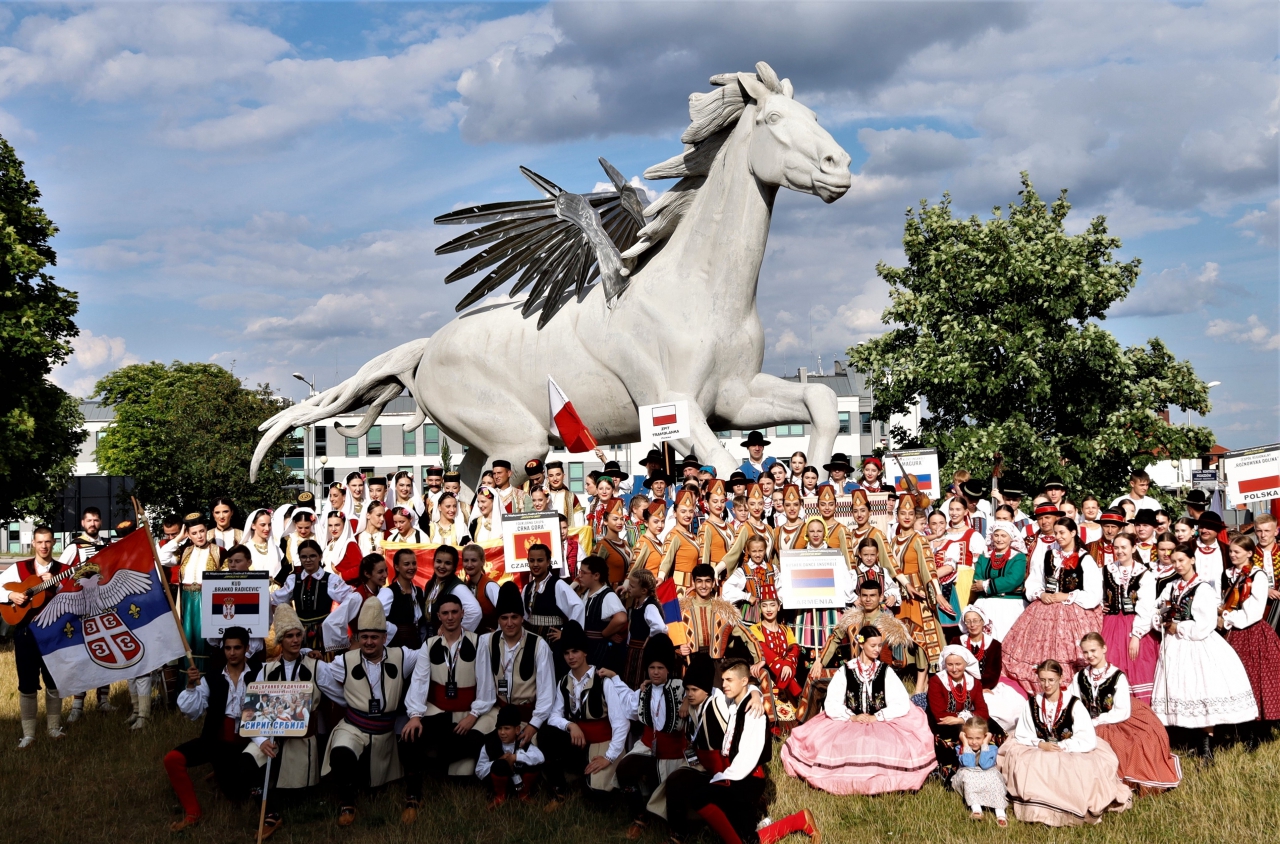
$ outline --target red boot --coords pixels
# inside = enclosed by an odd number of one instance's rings
[[[532,802],[533,798],[533,789],[535,788],[538,776],[536,772],[522,773],[522,781],[518,790],[518,797],[522,802],[527,804]]]
[[[817,827],[816,822],[810,810],[806,809],[801,812],[794,813],[757,831],[761,844],[772,844],[793,833],[802,832],[809,836],[812,844],[821,844],[821,834]]]
[[[491,810],[495,810],[505,803],[508,797],[508,790],[510,783],[510,777],[500,776],[495,774],[491,776],[494,791],[494,795],[488,807]]]

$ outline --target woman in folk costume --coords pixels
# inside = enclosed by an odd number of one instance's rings
[[[828,547],[840,550],[844,556],[847,564],[851,563],[853,547],[849,531],[835,518],[836,506],[836,488],[829,484],[825,484],[818,490],[818,511],[826,530],[826,541]]]
[[[268,572],[272,579],[280,573],[282,557],[279,545],[272,541],[272,510],[265,508],[260,508],[250,513],[246,521],[242,536],[244,540],[243,544],[249,549],[252,557],[251,570]]]
[[[905,623],[917,645],[923,650],[930,665],[937,665],[944,641],[936,613],[938,609],[950,610],[950,606],[942,596],[941,589],[934,567],[934,558],[924,539],[915,529],[917,508],[923,508],[926,503],[922,493],[919,501],[907,492],[898,498],[897,512],[898,524],[890,543],[889,548],[902,594],[898,617]]]
[[[389,510],[392,527],[390,534],[385,538],[385,542],[413,544],[425,544],[429,542],[429,536],[427,532],[418,527],[418,514],[411,508],[401,505],[397,505]]]
[[[1123,672],[1132,694],[1149,704],[1160,647],[1151,632],[1155,620],[1156,604],[1155,576],[1137,556],[1133,539],[1130,535],[1121,533],[1114,538],[1112,544],[1112,561],[1103,568],[1103,619],[1101,633],[1115,666]]]
[[[1203,758],[1212,760],[1214,728],[1218,725],[1246,723],[1257,719],[1258,709],[1248,674],[1235,650],[1215,631],[1218,621],[1219,594],[1214,583],[1199,578],[1195,566],[1196,547],[1194,543],[1180,543],[1172,553],[1172,563],[1181,578],[1167,587],[1157,600],[1157,607],[1163,622],[1164,631],[1150,706],[1164,725],[1204,730],[1200,751]]]
[[[807,608],[799,611],[795,619],[794,628],[801,647],[809,651],[811,658],[825,646],[840,618],[841,610],[835,609]],[[827,526],[821,516],[812,516],[805,522],[805,535],[807,539],[803,550],[829,550]],[[831,490],[831,486],[824,486],[823,490]]]
[[[955,585],[962,568],[973,569],[978,561],[987,554],[987,544],[981,533],[970,525],[967,508],[959,496],[952,498],[947,506],[948,514],[947,528],[935,550],[935,567],[944,596],[952,606],[952,612],[939,609],[939,621],[944,628],[957,628],[959,624],[959,614],[962,608],[955,593]]]
[[[321,748],[317,733],[317,711],[322,695],[317,682],[317,657],[311,654],[302,655],[304,628],[293,608],[286,604],[276,608],[272,622],[272,636],[267,643],[268,659],[256,676],[256,680],[267,682],[310,683],[310,693],[302,708],[307,714],[307,734],[301,737],[269,738],[260,743],[252,742],[244,749],[245,764],[244,779],[247,783],[262,781],[261,769],[272,757],[271,782],[267,790],[264,823],[264,839],[279,829],[283,822],[279,807],[279,789],[292,791],[319,785]]]
[[[631,689],[639,689],[644,679],[645,664],[643,659],[645,644],[650,637],[667,633],[667,624],[655,595],[656,589],[656,578],[645,568],[636,568],[628,576],[623,591],[623,596],[628,609],[628,647],[623,679]]]
[[[598,536],[603,532],[603,523],[605,515],[609,507],[609,503],[613,498],[619,480],[610,474],[602,474],[596,479],[595,486],[596,490],[592,504],[586,518],[587,524],[591,526],[594,534]]]
[[[419,518],[430,515],[430,507],[428,502],[418,493],[414,476],[411,472],[402,470],[396,473],[392,480],[391,507],[403,507],[410,510]]]
[[[1100,568],[1079,544],[1076,524],[1071,519],[1061,518],[1053,528],[1057,544],[1048,546],[1038,558],[1030,559],[1025,594],[1030,604],[1013,626],[1003,641],[1003,671],[1030,693],[1039,686],[1037,665],[1047,657],[1067,666],[1073,672],[1085,664],[1078,643],[1085,633],[1101,631],[1102,574]]]
[[[357,521],[356,532],[356,540],[363,555],[382,553],[382,544],[386,535],[386,507],[381,501],[370,501]]]
[[[941,656],[943,671],[930,677],[927,686],[927,712],[930,728],[934,736],[935,755],[945,783],[960,765],[955,749],[961,738],[961,730],[968,719],[975,716],[988,720],[990,716],[986,704],[979,662],[968,649],[958,644],[952,644],[944,648]],[[1001,735],[1003,731],[997,724],[993,731]]]
[[[695,495],[687,488],[679,491],[676,496],[674,505],[675,521],[665,541],[665,551],[660,566],[658,578],[659,583],[670,577],[681,590],[687,589],[692,584],[692,573],[695,567],[700,564],[701,552],[696,536],[690,531],[697,506]]]
[[[194,655],[201,659],[205,658],[206,652],[202,630],[202,585],[204,572],[221,570],[222,564],[222,550],[208,538],[207,524],[202,513],[190,513],[183,520],[183,531],[173,540],[160,547],[159,554],[161,564],[166,567],[178,567],[177,581],[181,587],[181,597],[179,611],[184,632]]]
[[[761,619],[760,608],[761,595],[765,586],[774,586],[778,575],[778,570],[767,555],[767,547],[763,538],[756,536],[747,540],[745,552],[746,558],[743,563],[735,568],[723,585],[722,592],[724,599],[739,606],[745,623],[752,624]]]
[[[1241,535],[1232,539],[1228,546],[1232,564],[1223,573],[1223,603],[1219,610],[1218,626],[1244,666],[1252,687],[1261,723],[1248,730],[1247,743],[1256,748],[1262,737],[1270,733],[1270,726],[1264,722],[1280,720],[1280,638],[1264,618],[1269,580],[1264,569],[1254,565],[1256,545],[1252,537]]]
[[[1078,698],[1064,690],[1062,665],[1050,658],[1038,666],[1037,683],[1039,691],[1028,699],[1013,740],[1004,742],[998,757],[998,766],[1005,779],[1016,818],[1026,823],[1041,823],[1051,826],[1070,826],[1099,823],[1106,812],[1120,812],[1130,808],[1132,793],[1118,775],[1118,759],[1108,743],[1097,738],[1088,708]]]
[[[725,557],[734,546],[736,537],[734,528],[726,516],[727,497],[724,482],[719,479],[711,479],[706,485],[706,513],[698,530],[698,542],[702,550],[701,562],[712,566],[717,569],[718,574],[726,574]]]
[[[661,535],[666,522],[666,505],[662,502],[652,502],[645,509],[646,529],[640,536],[633,550],[633,558],[632,571],[645,570],[657,578],[665,555],[664,543]]]
[[[782,518],[774,529],[774,547],[776,551],[802,547],[805,541],[804,532],[804,520],[801,514],[803,503],[799,487],[794,484],[786,484],[782,489],[783,497]]]
[[[1118,760],[1120,778],[1140,795],[1160,792],[1178,786],[1182,776],[1178,758],[1171,754],[1167,730],[1147,704],[1132,694],[1126,673],[1108,662],[1108,648],[1102,635],[1090,632],[1079,643],[1089,665],[1076,674],[1071,690],[1088,709],[1097,736],[1110,745]]]
[[[429,543],[434,544],[447,544],[456,547],[461,547],[472,541],[466,526],[462,521],[459,512],[459,503],[455,495],[449,492],[442,492],[437,500],[435,510],[436,518],[430,522]]]
[[[354,580],[358,575],[359,565],[363,555],[358,544],[354,538],[349,521],[341,511],[330,511],[326,516],[326,530],[322,560],[323,570],[335,574],[345,580]],[[286,578],[281,577],[281,583]]]
[[[749,626],[747,641],[752,654],[751,673],[764,691],[767,716],[783,731],[789,730],[796,720],[797,704],[804,692],[797,680],[799,670],[800,648],[790,628],[779,621],[778,616],[781,606],[775,586],[772,582],[761,584],[758,603],[761,620]]]
[[[757,483],[748,483],[746,495],[746,508],[747,518],[736,534],[733,546],[727,551],[723,559],[723,570],[730,575],[746,556],[745,546],[747,541],[753,538],[760,538],[766,543],[765,559],[772,560],[776,554],[772,528],[763,521],[764,498],[761,486]]]
[[[611,498],[605,505],[602,522],[603,530],[598,536],[600,540],[593,548],[594,554],[606,560],[608,575],[608,584],[617,585],[621,584],[632,567],[632,552],[623,534],[626,522],[625,503],[619,498]]]
[[[682,715],[684,689],[682,681],[677,678],[678,670],[674,646],[665,634],[656,634],[647,641],[643,653],[645,680],[638,692],[635,708],[635,719],[642,726],[643,732],[632,748],[618,763],[616,774],[618,787],[628,800],[632,821],[626,835],[631,841],[640,838],[647,827],[650,812],[661,817],[666,817],[666,781],[669,775],[684,765],[687,745]]]
[[[870,508],[867,493],[862,489],[855,489],[851,494],[851,512],[854,524],[849,529],[849,539],[852,547],[856,548],[863,540],[870,539],[874,541],[880,550],[880,565],[887,570],[892,571],[892,560],[888,550],[888,540],[880,529],[873,525],[870,520]]]
[[[962,622],[965,632],[958,636],[954,643],[967,649],[977,661],[983,688],[983,694],[990,717],[1006,732],[1012,731],[1021,715],[1027,695],[1017,683],[1002,674],[1002,647],[1000,642],[993,634],[991,622],[982,607],[975,604],[969,606],[964,612]]]
[[[479,543],[502,538],[501,517],[501,508],[495,505],[496,495],[493,489],[489,487],[482,487],[477,493],[475,514],[469,525],[472,541]]]
[[[1024,592],[1027,568],[1026,546],[1021,532],[1012,521],[998,519],[992,523],[990,542],[987,554],[977,560],[971,592],[971,606],[978,606],[992,625],[992,635],[997,639],[1002,639],[1026,607]]]
[[[365,492],[370,483],[363,472],[357,470],[348,473],[343,479],[344,489],[346,496],[346,505],[345,512],[349,518],[354,519],[359,517],[370,499]]]
[[[325,509],[341,511],[349,518],[355,518],[350,501],[346,493],[346,487],[343,483],[335,482],[330,484],[326,491],[327,499]]]
[[[812,786],[834,794],[870,794],[919,790],[936,764],[933,741],[924,711],[914,704],[894,671],[879,658],[884,640],[876,627],[866,626],[858,630],[854,643],[858,653],[831,678],[822,712],[792,730],[780,753],[786,774],[803,779]]]

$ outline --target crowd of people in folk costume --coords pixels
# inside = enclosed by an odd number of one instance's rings
[[[227,795],[242,796],[259,783],[267,757],[276,758],[266,809],[266,834],[279,828],[290,796],[326,784],[342,826],[356,822],[360,790],[403,781],[403,824],[413,824],[423,803],[423,776],[476,778],[487,784],[493,809],[511,801],[558,809],[575,786],[591,796],[619,790],[630,808],[630,840],[661,819],[676,843],[701,819],[725,842],[775,841],[794,832],[820,837],[809,810],[771,821],[762,801],[777,742],[782,770],[818,789],[841,795],[917,790],[933,775],[957,792],[975,821],[989,808],[1003,827],[1009,802],[1020,821],[1059,825],[1090,823],[1181,782],[1168,730],[1207,761],[1223,737],[1256,747],[1280,716],[1280,594],[1275,587],[1276,519],[1259,514],[1243,533],[1233,530],[1192,490],[1183,517],[1160,508],[1142,471],[1110,506],[1050,480],[1030,500],[1008,474],[996,489],[961,472],[943,500],[886,484],[881,460],[868,456],[856,468],[840,453],[822,467],[763,456],[764,438],[753,432],[741,470],[724,479],[690,455],[671,476],[660,451],[649,452],[642,482],[611,462],[585,478],[585,495],[569,490],[563,464],[530,460],[515,487],[510,464],[497,459],[465,502],[458,474],[432,469],[421,491],[407,471],[385,478],[352,473],[317,502],[308,492],[282,508],[252,510],[238,528],[234,502],[219,498],[209,512],[165,519],[158,549],[197,659],[175,704],[201,727],[198,736],[165,755],[164,765],[184,812],[174,831],[198,823],[202,813],[187,769],[209,763]],[[199,610],[201,574],[217,569],[268,571],[274,584],[272,634],[265,643],[234,627],[216,639],[201,635]],[[248,684],[256,679],[310,682],[313,730],[302,738],[244,740],[235,732]],[[844,610],[789,609],[779,598],[780,551],[810,548],[838,552],[850,572]],[[528,572],[495,580],[482,543],[501,537],[505,513],[557,512],[564,548],[529,547]],[[100,515],[89,509],[80,535],[54,560],[52,532],[39,528],[25,573],[54,576],[104,544]],[[15,631],[25,747],[32,744],[43,663],[27,630]],[[130,682],[133,727],[145,728],[151,713],[149,677]],[[45,670],[49,736],[60,736],[62,706]],[[395,543],[436,545],[424,587],[415,552]],[[889,509],[888,530],[872,525],[871,501]],[[97,708],[110,711],[109,689],[99,689]],[[83,717],[83,695],[67,720]]]

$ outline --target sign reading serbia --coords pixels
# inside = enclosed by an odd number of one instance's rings
[[[563,546],[560,534],[559,517],[556,513],[535,512],[503,515],[502,523],[505,558],[505,572],[528,572],[528,549],[535,544],[543,544],[551,550],[551,568],[563,570]]]
[[[202,629],[209,638],[218,638],[229,628],[235,626],[244,627],[253,638],[265,638],[270,628],[269,617],[269,574],[264,571],[232,572],[203,572],[202,585]]]
[[[689,437],[692,433],[688,402],[682,400],[658,405],[643,405],[639,407],[640,442],[661,442]]]

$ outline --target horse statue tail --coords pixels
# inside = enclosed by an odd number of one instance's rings
[[[352,377],[335,386],[277,413],[258,427],[265,433],[255,450],[250,468],[250,481],[256,480],[256,474],[267,452],[276,441],[289,430],[322,421],[365,405],[369,406],[359,424],[352,428],[337,426],[338,432],[344,436],[354,438],[364,435],[375,423],[383,408],[406,389],[414,396],[417,408],[407,427],[414,428],[426,422],[426,409],[423,400],[417,394],[414,380],[417,369],[426,351],[430,338],[422,338],[399,346],[369,361]]]

